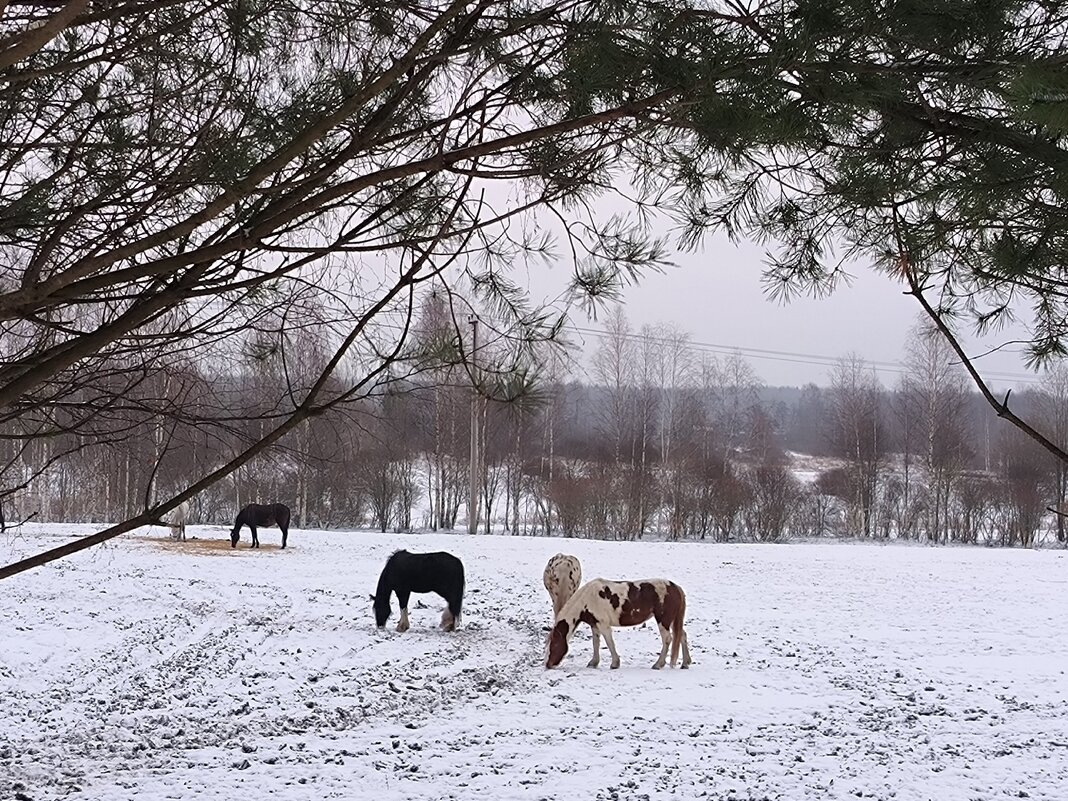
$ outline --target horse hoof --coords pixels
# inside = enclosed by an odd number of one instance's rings
[[[620,662],[614,660],[610,667],[614,670],[615,669],[619,669],[620,667]]]
[[[595,661],[590,661],[586,667],[595,669],[599,667],[599,662]]]
[[[651,668],[655,670],[659,670],[664,667],[664,663],[654,663],[653,667]]]
[[[685,663],[681,665],[680,669],[688,669],[690,665],[690,663]]]

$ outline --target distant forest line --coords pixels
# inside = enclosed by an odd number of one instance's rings
[[[894,389],[882,387],[861,359],[842,359],[831,386],[763,387],[742,358],[723,359],[707,377],[730,374],[746,379],[730,385],[692,382],[672,389],[627,381],[611,386],[571,381],[544,383],[523,397],[504,400],[456,382],[452,371],[399,385],[381,396],[305,422],[294,433],[228,478],[193,498],[192,522],[226,525],[246,501],[286,501],[300,527],[364,527],[437,530],[466,525],[472,420],[477,420],[480,530],[628,539],[646,537],[774,541],[802,536],[890,537],[1012,545],[1033,543],[1048,519],[1045,507],[1065,502],[1064,468],[1007,425],[961,380],[905,381]],[[196,407],[217,409],[238,398],[256,398],[256,386],[270,377],[250,375],[202,386],[196,403],[184,399],[191,422],[170,421],[165,430],[158,419],[128,412],[122,426],[113,418],[114,435],[94,442],[73,435],[32,442],[9,460],[7,474],[25,478],[7,503],[9,523],[19,519],[107,522],[136,514],[150,494],[179,491],[188,478],[213,468],[242,438],[256,436],[257,416],[246,409],[228,434],[195,425]],[[1063,437],[1068,424],[1056,416],[1068,407],[1068,379],[1014,395],[1015,410]],[[790,452],[825,458],[825,470],[800,482]]]

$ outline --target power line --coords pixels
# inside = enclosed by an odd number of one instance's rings
[[[728,345],[687,339],[686,344],[695,350],[720,355],[728,355],[739,353],[749,358],[803,365],[834,367],[842,357],[829,355],[758,348],[736,345]],[[1039,384],[1041,379],[1027,374],[996,371],[983,371],[984,376],[995,380],[1016,382],[1026,384]],[[901,362],[891,362],[865,359],[865,363],[871,366],[879,372],[906,375],[909,369]],[[616,335],[603,330],[571,324],[566,327],[576,332],[601,339],[605,339]],[[625,339],[636,341],[650,341],[668,344],[669,338],[628,332],[622,335]]]
[[[697,351],[717,355],[729,355],[739,353],[748,358],[791,364],[832,368],[841,360],[843,353],[837,356],[715,343],[687,338],[686,344]],[[983,370],[982,374],[986,379],[1030,385],[1039,385],[1042,379],[1033,375],[1000,370]],[[903,362],[864,359],[865,364],[883,374],[907,375],[909,370]],[[604,339],[615,335],[604,330],[576,324],[569,317],[563,328],[577,333]],[[629,340],[667,343],[671,341],[666,337],[629,332],[621,336]],[[480,314],[480,320],[492,322],[503,328],[507,328],[507,321],[497,319],[493,314]],[[394,323],[380,323],[381,327],[399,330],[404,327]]]

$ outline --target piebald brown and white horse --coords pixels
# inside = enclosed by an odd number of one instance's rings
[[[604,637],[612,657],[611,668],[619,668],[620,664],[611,629],[616,626],[636,626],[652,618],[656,620],[662,640],[662,649],[653,669],[663,668],[670,646],[672,667],[676,663],[681,645],[683,656],[681,668],[687,668],[691,663],[687,637],[683,627],[686,605],[685,594],[679,585],[664,579],[651,579],[639,581],[610,581],[599,578],[590,581],[578,589],[558,614],[549,639],[546,669],[558,666],[568,651],[569,641],[580,622],[589,624],[593,631],[593,657],[587,666],[596,668],[599,664],[600,636]]]
[[[575,592],[581,583],[581,566],[577,557],[570,555],[559,553],[549,559],[543,574],[543,583],[552,600],[554,621],[562,608]]]

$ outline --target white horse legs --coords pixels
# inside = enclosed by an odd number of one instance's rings
[[[670,629],[665,626],[661,623],[658,626],[662,642],[662,648],[659,657],[652,667],[658,670],[664,667],[671,642],[671,634]]]
[[[611,627],[606,626],[602,628],[598,627],[592,627],[593,635],[593,656],[587,666],[593,668],[598,668],[600,659],[600,638],[603,636],[612,658],[610,668],[615,669],[620,668],[620,660],[617,652],[615,646],[611,631]]]
[[[611,668],[616,669],[620,667],[620,658],[616,649],[610,626],[593,627],[593,656],[587,666],[593,668],[598,668],[600,659],[600,638],[603,636],[612,658],[611,663]],[[658,658],[652,666],[653,669],[661,669],[665,666],[672,641],[672,629],[658,624],[659,631],[662,641],[662,648]],[[681,645],[683,657],[681,668],[688,668],[692,661],[688,646],[688,639],[685,632],[680,632],[677,636],[681,637]]]
[[[601,633],[605,640],[612,658],[610,668],[613,669],[618,669],[620,666],[620,659],[615,646],[610,626],[606,626]]]
[[[600,653],[600,638],[603,636],[612,658],[610,667],[617,670],[620,666],[620,659],[616,650],[610,626],[602,627],[591,627],[593,632],[593,656],[587,666],[593,668],[599,667]]]
[[[447,607],[442,614],[440,626],[444,631],[451,632],[455,630],[459,624],[460,620],[458,616],[454,616]],[[410,621],[407,607],[400,608],[400,618],[396,628],[397,631],[402,633],[408,631],[410,627]]]

